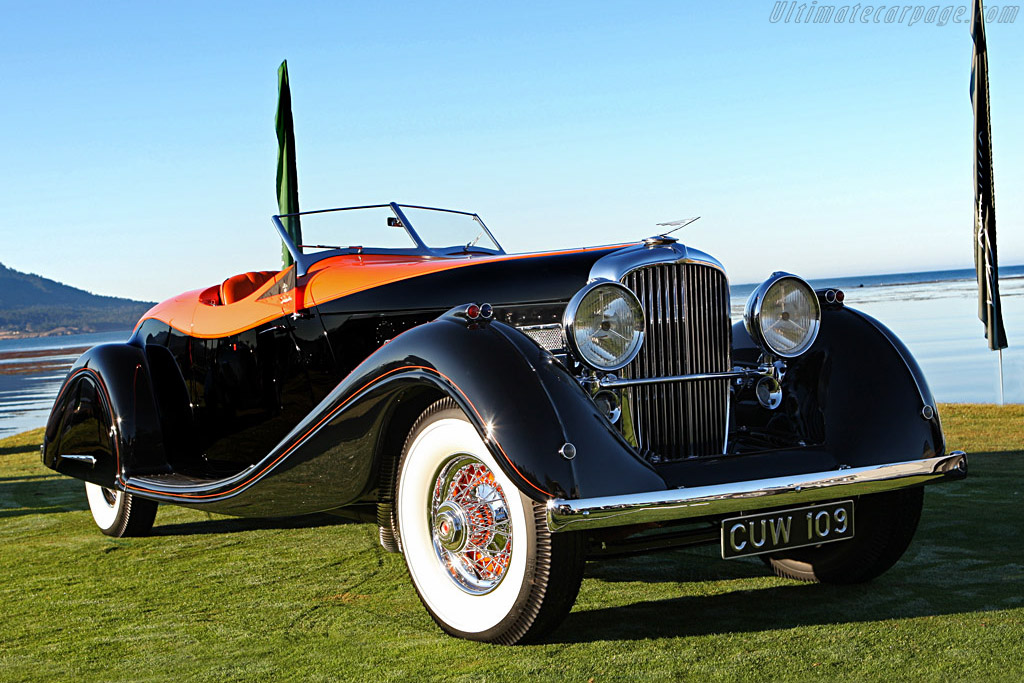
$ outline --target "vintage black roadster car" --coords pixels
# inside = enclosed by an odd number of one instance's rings
[[[897,562],[917,529],[925,485],[965,477],[966,455],[947,451],[933,397],[912,354],[884,325],[844,305],[842,291],[813,289],[794,274],[774,273],[751,294],[742,322],[731,323],[729,282],[719,261],[664,234],[629,244],[519,255],[506,254],[476,214],[391,203],[273,217],[295,264],[281,272],[248,272],[158,304],[141,319],[127,343],[96,346],[78,359],[61,389],[45,431],[44,464],[85,481],[94,521],[108,535],[144,534],[152,527],[159,502],[242,516],[290,516],[342,509],[374,516],[384,549],[403,553],[413,583],[429,613],[449,634],[504,644],[535,640],[556,626],[574,604],[586,560],[691,544],[719,544],[724,559],[762,555],[780,576],[843,584],[871,580]],[[284,223],[302,219],[303,244],[294,244]]]

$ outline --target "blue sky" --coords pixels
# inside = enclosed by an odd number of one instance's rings
[[[5,153],[0,175],[5,201],[0,263],[104,294],[156,299],[216,282],[238,271],[276,267],[280,251],[268,216],[276,212],[276,68],[287,57],[292,82],[301,205],[308,209],[394,200],[478,211],[510,252],[623,241],[652,234],[655,223],[695,215],[703,218],[680,233],[684,241],[719,257],[736,283],[758,281],[777,268],[815,277],[971,266],[972,117],[968,91],[971,45],[967,24],[801,24],[769,21],[776,0],[732,2],[200,3],[28,3],[3,1],[0,42],[5,102],[0,118]],[[988,25],[1001,263],[1024,264],[1024,129],[1024,16],[1013,23]]]

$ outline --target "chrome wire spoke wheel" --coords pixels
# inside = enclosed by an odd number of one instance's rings
[[[552,629],[567,615],[578,592],[583,571],[583,538],[569,532],[552,537],[544,522],[545,507],[525,496],[503,470],[460,408],[448,398],[428,406],[411,428],[398,464],[395,497],[396,529],[409,574],[420,599],[437,624],[449,634],[471,639],[506,644],[536,640]]]
[[[468,454],[458,454],[444,463],[435,479],[429,513],[434,549],[438,560],[458,587],[473,595],[484,595],[497,587],[508,571],[513,550],[513,532],[505,495],[493,472],[480,460]]]

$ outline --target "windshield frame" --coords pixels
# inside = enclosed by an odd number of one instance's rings
[[[340,255],[359,254],[406,255],[440,258],[462,257],[474,255],[506,255],[505,251],[477,213],[393,202],[385,204],[354,206],[315,210],[286,214],[272,215],[272,222],[296,264],[297,276],[305,275],[309,268],[318,261]],[[416,246],[407,248],[396,248],[352,246],[342,248],[321,250],[314,253],[304,253],[301,245],[297,245],[288,233],[281,219],[285,218],[355,210],[389,208]],[[469,216],[478,223],[497,249],[472,245],[452,245],[441,247],[429,247],[416,231],[414,225],[402,210],[404,208],[426,210]]]

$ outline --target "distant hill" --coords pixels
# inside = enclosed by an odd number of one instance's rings
[[[0,264],[0,338],[14,336],[45,336],[130,329],[153,304],[121,298],[97,295],[33,274],[22,273]]]

